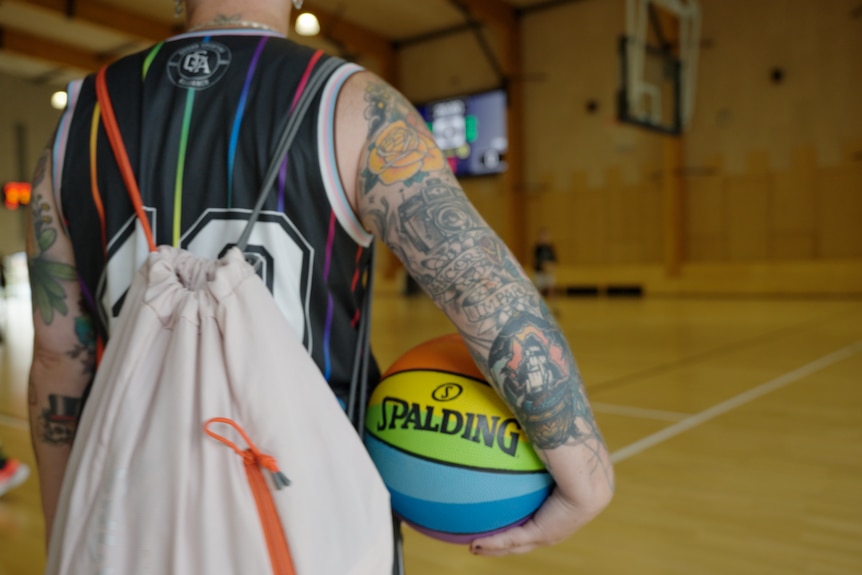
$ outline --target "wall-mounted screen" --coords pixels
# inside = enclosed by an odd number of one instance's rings
[[[443,151],[453,172],[459,177],[500,173],[506,170],[505,155],[508,147],[507,130],[507,103],[505,91],[501,89],[455,98],[441,100],[418,106],[418,110],[427,123],[438,145]]]

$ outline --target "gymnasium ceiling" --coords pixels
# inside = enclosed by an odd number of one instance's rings
[[[115,57],[141,49],[178,29],[178,20],[173,17],[173,0],[0,0],[0,72],[42,84],[62,86],[72,79],[77,78]],[[563,3],[568,0],[305,0],[305,8],[319,16],[322,28],[321,37],[335,40],[334,45],[346,48],[345,43],[353,43],[354,54],[366,47],[391,45],[466,26],[468,16],[458,5],[466,7],[477,21],[486,21],[490,18],[506,17]]]

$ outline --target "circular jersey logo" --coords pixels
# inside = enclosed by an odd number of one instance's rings
[[[444,402],[452,401],[460,396],[463,392],[463,387],[456,383],[446,383],[439,386],[432,392],[432,398],[437,401]]]
[[[212,41],[194,43],[179,50],[172,55],[168,62],[168,75],[172,82],[179,87],[200,90],[206,89],[219,81],[224,75],[231,63],[231,53],[227,46]]]

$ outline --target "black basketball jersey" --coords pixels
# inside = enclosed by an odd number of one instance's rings
[[[245,30],[221,30],[182,34],[109,66],[106,79],[119,126],[157,245],[170,244],[208,258],[217,258],[238,240],[255,202],[278,139],[314,65],[328,57],[278,35]],[[349,205],[337,171],[334,147],[334,117],[336,98],[346,79],[361,68],[344,63],[330,76],[308,110],[246,249],[258,261],[262,276],[289,323],[336,392],[343,395],[350,380],[371,240]],[[134,275],[147,256],[147,246],[103,128],[96,99],[94,76],[69,86],[69,105],[61,120],[54,148],[55,194],[74,249],[86,306],[94,314],[100,339],[106,342]]]

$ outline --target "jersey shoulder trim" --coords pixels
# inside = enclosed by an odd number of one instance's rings
[[[72,122],[81,90],[83,80],[75,80],[68,84],[67,89],[68,100],[66,108],[60,118],[52,148],[52,178],[53,194],[60,224],[67,235],[70,235],[66,225],[66,219],[63,212],[61,193],[61,188],[67,145]]]
[[[371,245],[373,237],[362,225],[349,203],[337,166],[335,150],[335,110],[338,96],[345,82],[354,74],[364,69],[359,66],[349,63],[341,66],[332,74],[323,90],[318,118],[318,156],[321,162],[321,175],[329,202],[341,226],[356,243],[364,247]]]

